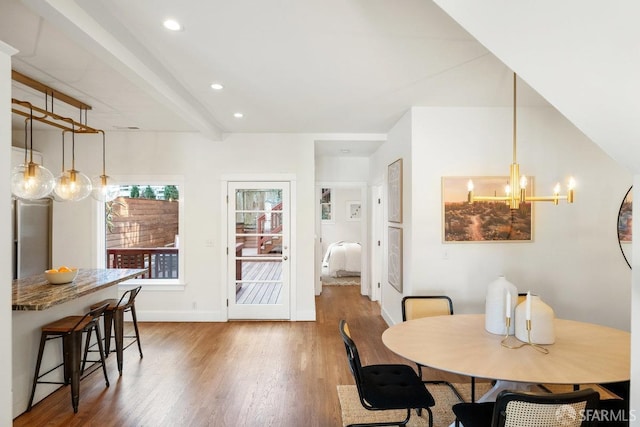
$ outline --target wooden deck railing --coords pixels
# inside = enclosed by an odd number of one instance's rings
[[[282,233],[282,202],[281,202],[272,207],[270,214],[269,212],[270,222],[270,228],[269,233],[274,234]],[[266,236],[260,235],[258,242],[258,253],[261,254],[270,252],[271,248],[267,243],[275,244],[274,240],[280,240],[279,236]],[[265,227],[267,219],[267,214],[264,213],[257,218],[257,233],[262,234],[266,232]]]
[[[147,279],[178,279],[178,252],[179,248],[125,248],[113,249],[107,249],[107,264],[108,268],[144,268],[148,271],[141,277]]]

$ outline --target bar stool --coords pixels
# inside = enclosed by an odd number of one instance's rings
[[[110,351],[111,331],[113,325],[114,330],[118,369],[120,375],[122,375],[123,363],[123,350],[137,341],[140,357],[143,358],[135,308],[135,299],[141,289],[141,285],[125,292],[119,300],[115,299],[110,299],[104,300],[91,306],[93,308],[107,303],[107,307],[104,313],[105,351],[107,358]],[[124,336],[124,312],[131,312],[135,332],[135,336]],[[124,338],[136,338],[125,347],[123,346]]]
[[[87,346],[91,332],[95,330],[100,354],[100,360],[95,362],[101,364],[107,388],[109,383],[107,374],[101,336],[97,321],[107,308],[107,303],[92,308],[89,312],[82,316],[69,316],[45,325],[41,329],[41,337],[30,400],[27,408],[27,412],[31,410],[37,384],[71,384],[71,397],[74,413],[78,412],[79,396],[79,383],[85,370],[80,367],[82,348],[82,339],[83,333],[87,332]],[[50,340],[62,338],[63,348],[63,362],[40,375],[41,362],[46,342]],[[64,382],[42,381],[40,379],[62,366],[64,370]]]

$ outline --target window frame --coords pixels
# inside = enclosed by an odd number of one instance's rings
[[[116,182],[120,185],[133,184],[158,185],[156,186],[176,185],[180,195],[178,210],[178,234],[180,241],[178,248],[178,279],[130,279],[119,284],[119,288],[124,290],[141,285],[148,290],[183,290],[186,284],[186,279],[184,263],[185,255],[185,241],[184,237],[185,225],[185,219],[184,210],[185,204],[184,177],[175,175],[123,175],[113,177]],[[106,263],[106,222],[104,218],[104,208],[103,203],[97,201],[94,203],[96,214],[97,246],[96,257],[96,262],[97,268],[107,268]]]

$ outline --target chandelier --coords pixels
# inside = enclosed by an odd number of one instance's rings
[[[36,107],[29,102],[12,99],[12,112],[27,118],[25,122],[25,162],[13,171],[11,184],[12,192],[16,197],[27,199],[36,199],[47,197],[52,193],[55,201],[79,201],[91,194],[94,199],[100,202],[108,202],[116,198],[119,193],[119,187],[112,178],[106,175],[105,144],[105,131],[87,125],[87,113],[91,106],[70,96],[60,92],[14,70],[12,70],[12,80],[44,94],[45,108]],[[33,163],[33,154],[31,154],[31,161],[27,161],[27,139],[26,123],[33,125],[33,120],[62,130],[62,171],[56,179],[50,172],[40,165]],[[75,169],[75,134],[97,134],[102,134],[102,174],[92,179]],[[78,108],[80,115],[79,121],[54,113],[54,100],[59,100],[70,106]],[[71,169],[65,170],[64,156],[65,152],[64,136],[66,132],[70,132],[72,140],[71,161]],[[33,135],[31,131],[31,152],[33,153]]]
[[[520,175],[520,168],[517,162],[516,151],[516,76],[514,72],[513,77],[513,160],[510,166],[509,182],[505,187],[505,194],[502,196],[479,196],[474,194],[474,185],[472,180],[469,180],[467,185],[468,195],[468,202],[473,203],[477,201],[483,201],[504,202],[513,210],[519,209],[521,203],[530,202],[540,202],[538,201],[553,202],[556,206],[560,200],[565,200],[569,203],[574,203],[574,195],[575,181],[573,177],[568,178],[567,194],[561,194],[561,188],[560,183],[556,184],[553,190],[553,195],[549,196],[539,196],[527,195],[527,187],[528,181],[526,175]]]

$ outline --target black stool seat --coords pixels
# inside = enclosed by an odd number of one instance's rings
[[[71,397],[74,413],[78,412],[79,396],[79,384],[81,376],[84,372],[91,333],[95,331],[99,348],[100,360],[91,362],[97,362],[101,364],[107,388],[109,385],[100,330],[97,321],[107,307],[107,303],[93,308],[83,316],[69,316],[42,326],[40,343],[32,389],[27,411],[31,410],[37,384],[71,384]],[[45,345],[48,340],[59,338],[63,339],[63,362],[49,370],[41,374],[40,369]],[[64,382],[44,381],[40,379],[61,366],[64,370]],[[83,333],[87,333],[84,357],[84,362],[81,370],[82,339]]]
[[[135,299],[141,289],[141,285],[125,292],[120,299],[110,299],[104,300],[91,306],[91,308],[106,304],[106,309],[104,313],[105,349],[105,354],[108,358],[110,351],[112,325],[114,330],[118,370],[120,375],[122,375],[123,365],[123,350],[137,341],[140,357],[143,358],[135,308]],[[131,312],[135,332],[135,336],[124,336],[124,312]],[[125,347],[124,344],[124,338],[136,338]]]

